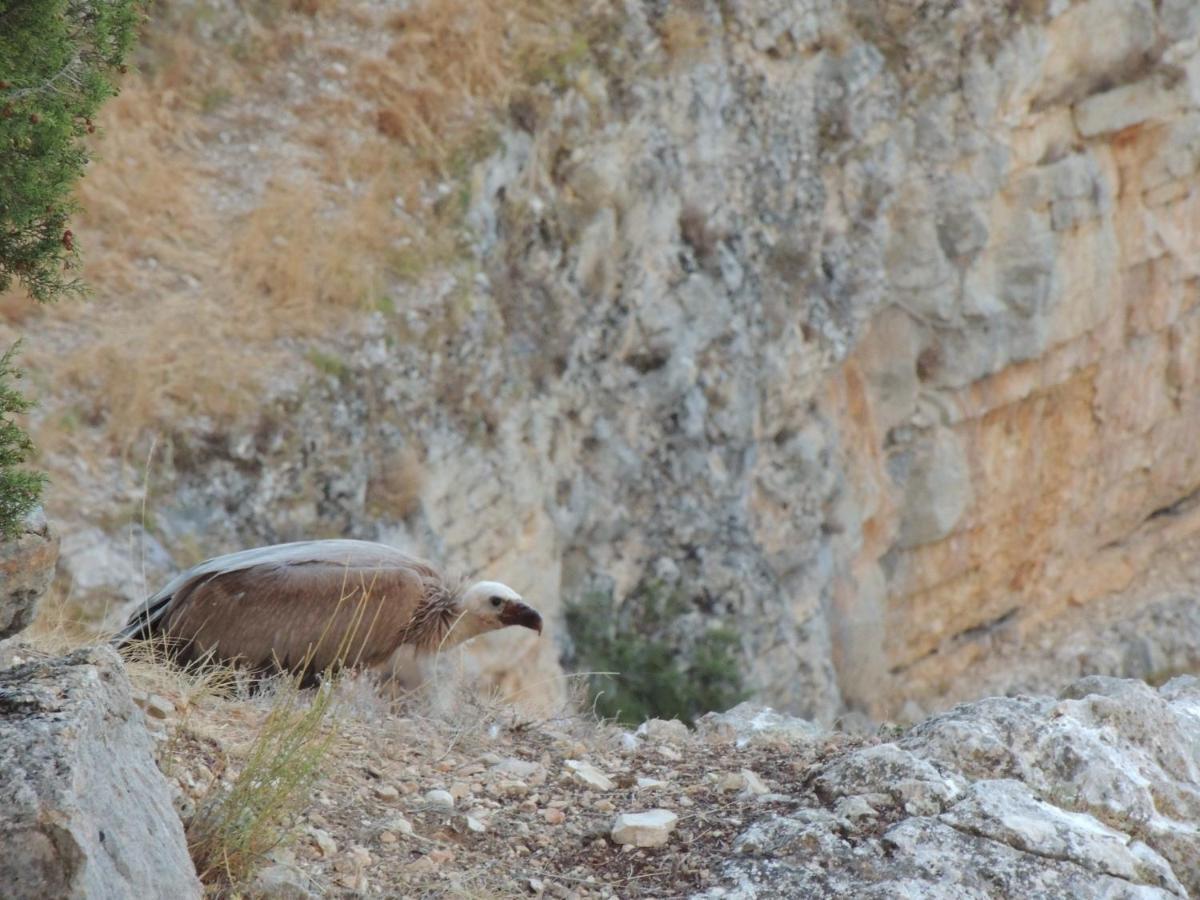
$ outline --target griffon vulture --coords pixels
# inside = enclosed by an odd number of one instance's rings
[[[180,574],[146,601],[112,640],[119,648],[144,639],[161,638],[170,656],[179,663],[210,659],[261,671],[298,671],[309,685],[326,669],[354,666],[372,667],[385,662],[400,645],[409,645],[418,653],[433,653],[493,630],[515,625],[542,632],[542,617],[510,588],[498,582],[484,581],[470,585],[449,583],[437,569],[386,545],[355,540],[321,540],[282,544],[238,552],[207,560]]]

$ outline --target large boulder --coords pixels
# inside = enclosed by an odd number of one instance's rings
[[[36,661],[0,670],[0,848],[0,893],[9,900],[64,898],[126,900],[131,897],[182,900],[201,897],[201,887],[188,853],[182,826],[173,809],[168,784],[153,761],[152,740],[144,726],[118,656],[106,647],[81,650],[62,658]]]
[[[1076,682],[1059,697],[997,698],[966,704],[924,722],[896,741],[876,743],[817,762],[807,777],[818,802],[756,820],[734,842],[735,857],[723,864],[723,874],[733,885],[707,895],[734,898],[793,896],[832,898],[1168,898],[1200,895],[1200,700],[1200,678],[1178,678],[1156,690],[1141,682],[1095,677]]]
[[[53,577],[59,552],[59,538],[49,527],[43,513],[39,510],[25,520],[21,533],[14,539],[0,541],[0,639],[6,638],[24,629],[32,622],[39,601],[47,589]]]

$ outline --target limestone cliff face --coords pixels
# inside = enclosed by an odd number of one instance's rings
[[[231,435],[196,435],[176,442],[174,491],[158,514],[167,540],[203,529],[232,543],[346,533],[407,543],[450,564],[506,580],[554,613],[572,599],[598,591],[622,600],[641,583],[666,583],[687,599],[684,631],[719,621],[737,627],[748,680],[762,700],[825,719],[848,707],[876,716],[913,714],[959,697],[1098,670],[1140,675],[1196,663],[1181,630],[1200,627],[1187,596],[1142,588],[1163,549],[1182,547],[1200,523],[1188,500],[1200,485],[1200,191],[1200,9],[1190,0],[1088,0],[1084,2],[697,2],[682,8],[628,3],[619,29],[564,90],[535,91],[513,109],[497,151],[473,171],[471,212],[479,271],[468,291],[436,281],[397,295],[397,318],[378,317],[353,338],[344,376],[280,387],[258,421]],[[475,662],[505,684],[513,668],[552,676],[563,637],[558,644],[503,637]]]

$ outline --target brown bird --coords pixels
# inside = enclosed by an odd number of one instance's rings
[[[117,647],[161,637],[169,655],[179,664],[208,659],[258,670],[300,672],[306,685],[314,683],[322,672],[344,666],[374,666],[385,662],[400,645],[411,645],[417,653],[433,653],[510,624],[542,631],[542,617],[513,590],[500,582],[483,581],[470,585],[449,582],[432,566],[383,544],[354,540],[321,540],[282,544],[238,552],[207,560],[178,575],[132,614],[124,629],[112,638]]]

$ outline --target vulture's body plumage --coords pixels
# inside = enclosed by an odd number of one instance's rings
[[[171,657],[182,664],[207,658],[260,671],[297,671],[311,681],[323,671],[348,666],[375,666],[387,660],[399,645],[411,645],[417,653],[430,653],[506,625],[519,625],[541,631],[541,617],[508,587],[493,581],[470,585],[448,582],[436,568],[386,545],[356,540],[322,540],[283,544],[238,552],[207,560],[178,575],[140,607],[113,640],[121,647],[145,639],[161,639]]]

